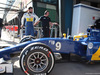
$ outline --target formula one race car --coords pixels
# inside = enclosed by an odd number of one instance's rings
[[[85,60],[92,61],[99,61],[100,59],[100,30],[98,29],[88,29],[87,32],[87,38],[84,38],[77,41],[75,40],[74,42],[72,39],[68,39],[64,37],[65,38],[44,38],[28,41],[18,44],[14,46],[8,47],[1,49],[0,50],[0,58],[3,58],[4,60],[8,60],[10,59],[12,55],[16,54],[17,52],[21,52],[20,55],[20,65],[23,71],[28,75],[45,75],[51,72],[54,66],[55,61],[54,52],[60,53],[64,54],[63,53],[67,55],[68,54],[73,53],[82,57],[85,57]]]

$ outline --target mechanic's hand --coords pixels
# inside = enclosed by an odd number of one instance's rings
[[[36,24],[33,24],[33,26],[36,26]]]
[[[54,25],[60,25],[58,23],[54,23]]]
[[[23,26],[25,25],[21,25],[21,28],[25,27]]]

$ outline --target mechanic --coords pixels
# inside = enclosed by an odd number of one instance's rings
[[[40,21],[37,21],[34,25],[34,26],[38,24],[40,22],[42,22],[42,27],[43,33],[43,37],[49,37],[49,24],[50,26],[57,25],[59,24],[57,23],[52,23],[50,18],[48,17],[49,15],[49,11],[46,10],[44,13],[44,16],[41,16],[39,20]]]
[[[34,36],[34,23],[38,20],[38,16],[34,13],[33,14],[33,9],[34,8],[30,7],[29,6],[28,11],[26,14],[25,12],[22,18],[21,23],[22,23],[21,28],[25,25],[25,35],[28,36],[29,35]]]
[[[100,29],[100,18],[96,20],[94,24],[94,27],[98,29]]]

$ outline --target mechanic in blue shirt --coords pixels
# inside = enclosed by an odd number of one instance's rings
[[[49,24],[51,26],[55,25],[59,25],[56,23],[52,23],[50,18],[48,17],[49,15],[49,11],[46,10],[44,13],[44,16],[41,16],[39,20],[40,21],[38,21],[33,25],[36,25],[40,22],[42,22],[42,26],[43,28],[42,27],[43,31],[43,37],[49,37]]]
[[[36,13],[33,13],[33,9],[34,8],[30,7],[29,6],[28,11],[29,12],[25,13],[24,14],[21,21],[22,25],[20,26],[23,27],[25,23],[25,34],[26,36],[30,35],[34,36],[34,23],[38,20],[38,16],[34,14]]]

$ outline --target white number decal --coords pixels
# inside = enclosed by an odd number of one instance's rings
[[[61,49],[61,44],[62,43],[58,42],[56,44],[56,50],[60,51],[59,50]]]

